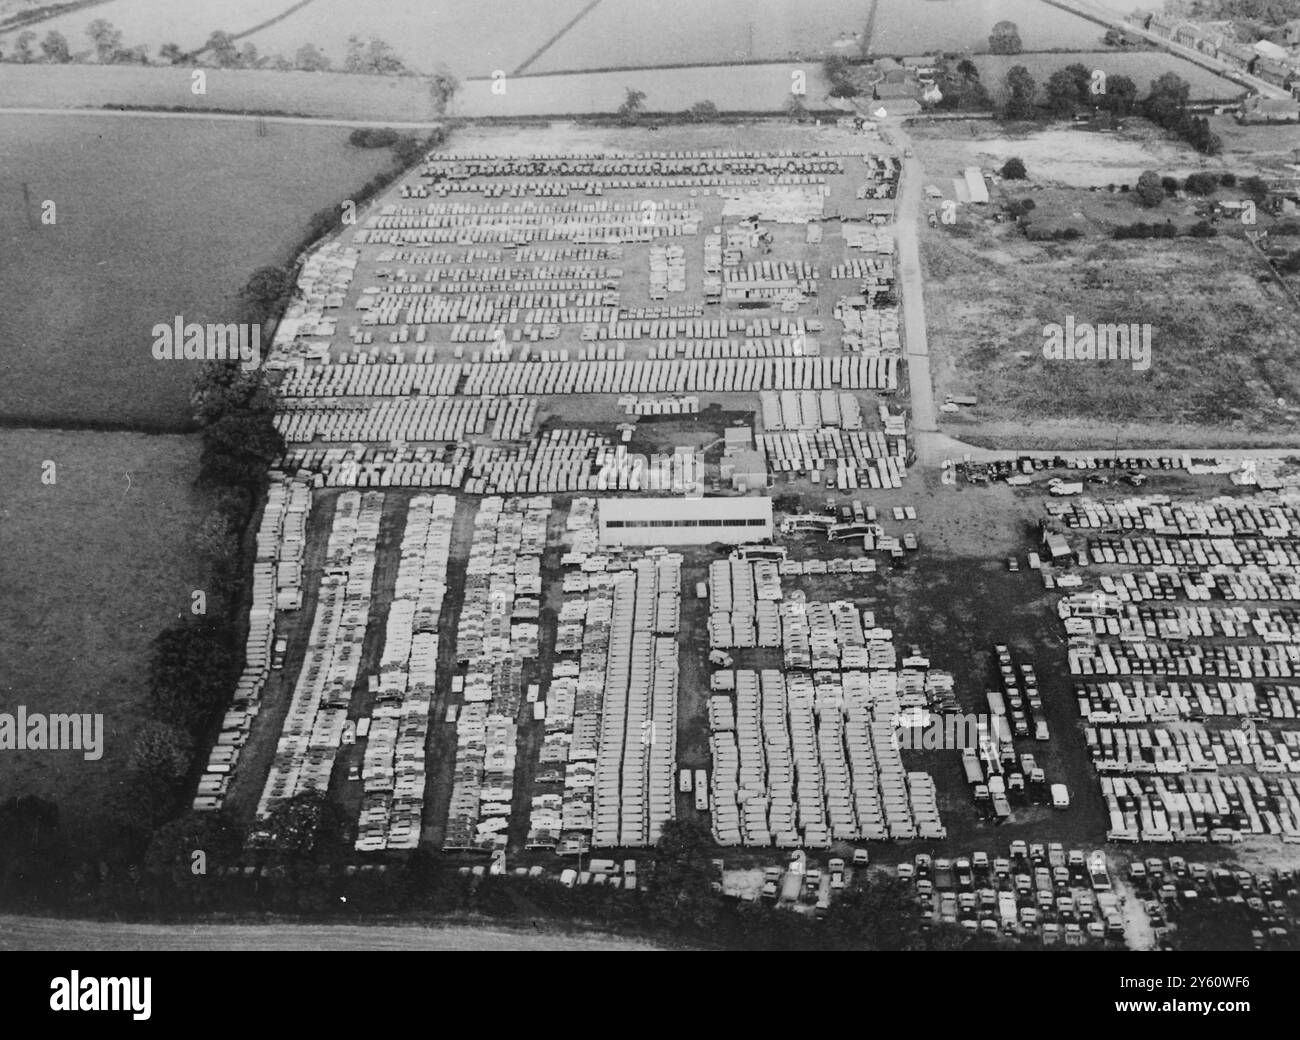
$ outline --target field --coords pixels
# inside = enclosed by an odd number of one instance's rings
[[[800,60],[818,57],[842,34],[860,33],[864,29],[869,5],[861,0],[822,0],[798,5],[779,0],[713,0],[709,4],[678,0],[648,4],[627,0],[603,0],[528,68],[531,73],[696,63],[722,65],[736,62]]]
[[[1253,168],[1228,159],[1207,160],[1145,121],[1130,119],[1122,133],[1095,133],[1059,124],[1012,135],[996,124],[979,121],[915,123],[908,129],[925,167],[926,179],[951,195],[946,179],[959,175],[964,167],[977,164],[987,171],[997,169],[1013,156],[1023,159],[1033,184],[1055,184],[1082,188],[1135,183],[1141,172],[1151,169],[1181,177],[1201,169],[1231,169],[1240,174],[1250,173]]]
[[[1086,233],[1077,243],[1031,243],[1007,223],[993,224],[988,211],[965,206],[957,229],[922,229],[927,321],[936,394],[969,393],[979,396],[979,406],[942,424],[945,431],[963,440],[1006,447],[1080,447],[1121,440],[1125,445],[1293,443],[1300,389],[1295,367],[1300,345],[1292,304],[1268,279],[1265,268],[1245,239],[1224,234],[1213,240],[1180,239],[1175,243],[1110,241],[1108,231],[1116,224],[1154,218],[1124,196],[1061,188],[1015,188],[1014,197],[1033,196],[1040,214],[1065,214]],[[1127,362],[1047,361],[1043,356],[1043,326],[1072,316],[1080,323],[1147,323],[1152,325],[1150,370],[1135,372]],[[1186,227],[1196,220],[1190,203],[1169,202],[1153,216]]]
[[[987,52],[989,31],[996,22],[1007,19],[1016,22],[1025,52],[1059,49],[1084,49],[1097,45],[1105,32],[1100,25],[1037,0],[880,0],[870,47],[871,54],[901,56],[921,54],[937,50]]]
[[[1082,63],[1090,69],[1101,69],[1109,76],[1127,75],[1136,84],[1140,97],[1147,95],[1151,82],[1167,72],[1173,72],[1188,83],[1192,100],[1229,100],[1237,97],[1243,92],[1238,85],[1205,69],[1186,59],[1159,51],[1136,52],[1099,51],[1090,53],[1066,54],[1051,53],[1010,55],[981,55],[973,59],[980,72],[981,81],[987,86],[995,101],[1002,101],[1006,97],[1003,84],[1007,71],[1015,65],[1024,66],[1039,84],[1039,100],[1044,100],[1046,83],[1052,73],[1075,63]]]
[[[286,260],[311,212],[335,203],[389,163],[388,152],[353,149],[341,128],[271,124],[265,137],[257,137],[250,122],[184,121],[121,116],[0,116],[0,244],[23,261],[0,267],[0,331],[11,367],[0,394],[0,416],[9,421],[127,424],[176,429],[188,422],[188,387],[194,375],[193,363],[154,360],[150,352],[152,325],[182,315],[191,321],[234,320],[239,289],[257,266]],[[57,225],[39,224],[41,201],[56,201]],[[24,212],[24,184],[31,198]]]
[[[112,0],[106,3],[46,20],[31,28],[43,36],[46,31],[55,30],[67,36],[72,51],[90,50],[92,45],[86,34],[86,26],[97,19],[105,19],[123,32],[123,45],[128,47],[144,43],[154,52],[164,43],[173,42],[185,49],[196,48],[204,43],[213,31],[220,30],[237,33],[278,14],[292,4],[294,0],[226,0],[214,5],[179,5],[163,0]]]
[[[104,758],[87,762],[76,751],[31,751],[0,754],[0,789],[6,797],[30,792],[55,800],[61,808],[64,832],[76,845],[95,836],[105,799],[123,768],[136,729],[144,718],[141,708],[150,641],[188,607],[200,574],[190,551],[190,537],[202,517],[203,501],[191,488],[197,465],[197,443],[193,438],[134,434],[0,430],[0,484],[4,489],[5,550],[0,561],[0,659],[6,663],[0,683],[6,712],[25,704],[30,711],[104,713]],[[56,485],[46,486],[40,479],[44,460],[56,462]]]
[[[454,116],[485,117],[599,114],[612,113],[622,104],[627,87],[644,91],[647,112],[679,112],[702,100],[712,101],[723,112],[782,112],[790,97],[791,65],[783,63],[676,69],[634,69],[629,71],[527,76],[509,80],[505,94],[493,94],[490,80],[466,81],[449,112]],[[807,101],[811,106],[829,90],[819,64],[807,63],[801,66],[807,76]]]
[[[353,33],[365,39],[374,34],[389,43],[410,68],[427,73],[444,64],[459,76],[490,76],[495,69],[511,72],[586,6],[586,0],[549,0],[545,3],[518,4],[512,0],[490,0],[474,4],[457,3],[452,0],[391,0],[381,5],[359,5],[346,0],[316,0],[299,12],[248,37],[263,53],[279,51],[289,56],[306,41],[315,44],[341,68],[348,38]]]

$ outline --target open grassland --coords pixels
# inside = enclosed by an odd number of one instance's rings
[[[660,0],[654,4],[632,0],[602,0],[528,69],[533,72],[545,72],[683,64],[726,64],[749,61],[778,61],[812,59],[826,52],[839,36],[863,32],[870,4],[862,0],[814,0],[796,5],[783,0],[711,0],[707,4],[686,0]]]
[[[998,21],[1009,20],[1017,24],[1024,51],[1029,52],[1058,49],[1086,49],[1098,45],[1105,32],[1100,25],[1039,0],[879,0],[874,29],[870,43],[870,53],[878,55],[917,55],[937,50],[987,52],[989,32]]]
[[[586,7],[589,0],[545,0],[523,4],[512,0],[481,0],[472,4],[451,0],[386,0],[382,3],[361,4],[351,0],[316,0],[278,23],[247,37],[262,53],[280,52],[290,57],[303,43],[313,43],[342,68],[348,37],[355,34],[364,40],[375,35],[388,42],[408,67],[425,74],[444,64],[459,76],[489,76],[497,69],[510,73]]]
[[[75,751],[0,751],[0,798],[32,793],[59,803],[68,839],[78,844],[96,835],[107,800],[121,779],[134,733],[144,718],[145,677],[152,639],[188,607],[202,573],[191,552],[191,536],[201,520],[204,498],[191,489],[199,452],[196,438],[118,433],[0,430],[0,536],[5,550],[0,555],[0,702],[6,711],[99,713],[104,713],[104,757],[92,763]],[[55,485],[41,483],[44,461],[55,462]]]
[[[7,422],[139,425],[152,428],[178,428],[189,422],[188,391],[197,363],[153,359],[151,327],[180,315],[197,322],[236,320],[239,289],[257,266],[286,261],[310,214],[343,198],[391,162],[389,152],[354,149],[341,128],[271,124],[261,138],[249,122],[0,115],[0,251],[23,262],[0,264],[0,337],[9,364],[0,392],[0,418]],[[39,223],[43,200],[55,201],[57,224]]]

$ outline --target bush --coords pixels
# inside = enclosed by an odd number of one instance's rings
[[[1139,176],[1136,188],[1136,193],[1140,204],[1147,208],[1153,208],[1160,205],[1166,195],[1160,176],[1153,171],[1145,171]]]
[[[1171,196],[1175,195],[1179,189],[1179,185],[1177,179],[1171,176],[1165,176],[1161,178],[1161,185],[1167,194]]]
[[[1231,172],[1223,172],[1219,178],[1220,184],[1224,187],[1233,187],[1237,184],[1237,179],[1235,174]]]
[[[365,148],[380,148],[393,146],[399,139],[400,135],[395,130],[388,128],[377,129],[371,128],[357,128],[349,136],[350,143],[355,146]]]
[[[1012,157],[1002,167],[1000,173],[1003,178],[1009,180],[1025,180],[1027,177],[1027,170],[1022,160],[1017,157]]]
[[[1202,220],[1196,224],[1190,229],[1189,234],[1191,237],[1204,238],[1212,238],[1217,236],[1218,230],[1208,221]]]
[[[1202,196],[1213,194],[1218,188],[1218,180],[1213,174],[1200,172],[1189,175],[1186,179],[1184,186],[1189,193]]]

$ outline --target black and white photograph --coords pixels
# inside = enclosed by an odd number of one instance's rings
[[[1300,942],[1300,0],[0,0],[0,947],[36,974],[0,983],[5,1000],[77,1022],[191,1023],[217,972],[277,973],[303,951],[365,957],[338,990],[343,1015],[379,1013],[371,952],[848,952],[876,988],[954,977],[937,1017],[1021,979],[1045,1010],[1088,1025],[1206,1017],[1229,1029],[1282,999],[1261,973]],[[389,985],[418,994],[428,962],[403,960]],[[1074,952],[1095,957],[1005,960],[988,954]],[[463,996],[494,989],[472,962]],[[177,953],[236,954],[197,969]]]

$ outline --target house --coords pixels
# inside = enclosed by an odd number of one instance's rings
[[[1218,48],[1218,58],[1225,63],[1243,72],[1249,72],[1252,64],[1257,58],[1255,51],[1249,46],[1232,41],[1224,41]]]
[[[1153,12],[1143,9],[1138,9],[1125,17],[1131,23],[1142,29],[1148,29],[1154,17]]]
[[[1297,76],[1295,68],[1287,62],[1259,56],[1255,61],[1254,74],[1258,77],[1277,86],[1288,87]]]
[[[1147,26],[1148,30],[1166,39],[1170,39],[1174,33],[1175,27],[1175,23],[1162,13],[1151,16]]]
[[[1243,101],[1238,117],[1240,122],[1249,124],[1256,123],[1280,123],[1300,121],[1300,102],[1294,98],[1284,99],[1265,98],[1257,95],[1249,97]]]
[[[1285,48],[1266,40],[1261,40],[1253,44],[1253,50],[1261,57],[1277,62],[1282,62],[1288,59],[1288,53]]]
[[[874,88],[874,96],[876,100],[885,101],[891,101],[903,99],[917,99],[921,92],[918,83],[898,83],[882,82],[876,84]]]
[[[1192,23],[1181,23],[1174,30],[1172,37],[1174,43],[1190,48],[1194,48],[1201,34],[1199,27]]]

